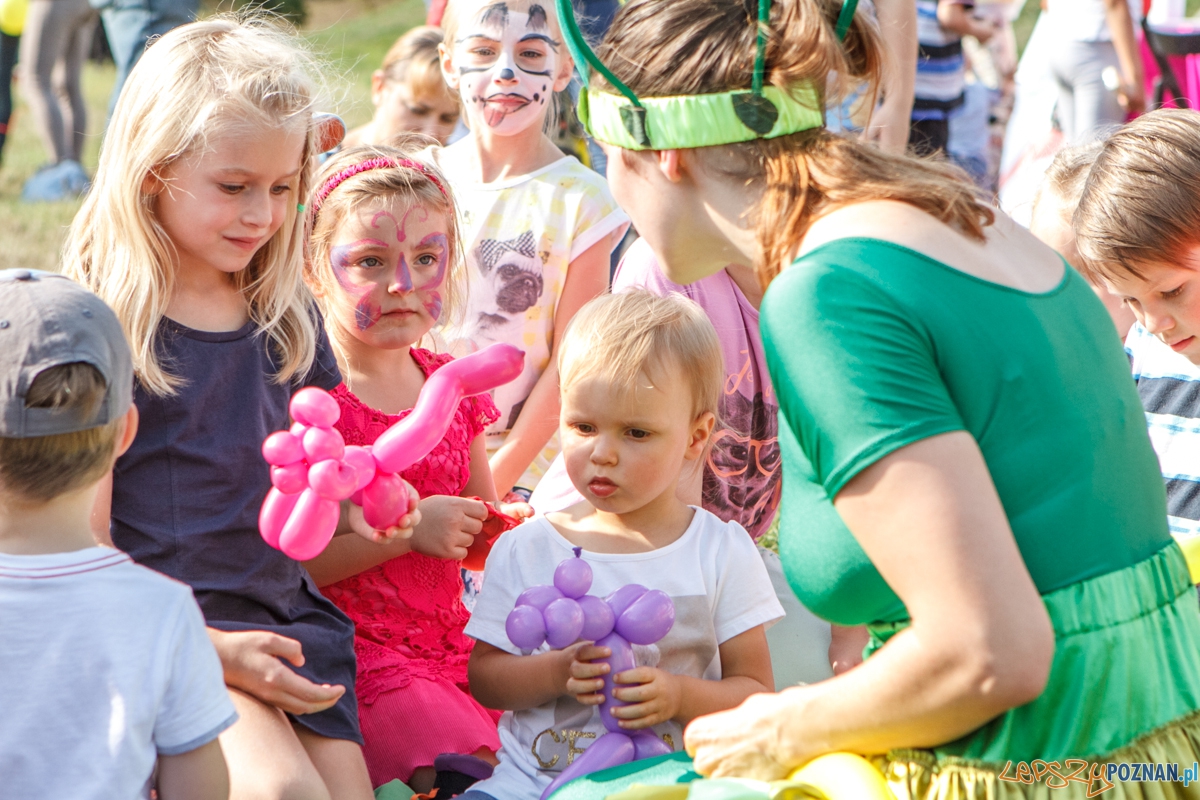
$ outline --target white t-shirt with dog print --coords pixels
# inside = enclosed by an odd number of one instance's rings
[[[466,310],[460,321],[442,333],[452,353],[461,356],[501,341],[526,351],[525,369],[517,379],[493,391],[493,398],[502,416],[485,431],[489,456],[501,447],[538,379],[549,366],[556,310],[571,261],[606,237],[615,249],[630,220],[614,201],[605,179],[569,155],[526,175],[489,183],[479,183],[432,150],[427,152],[449,178],[457,202],[468,275]],[[532,490],[558,450],[556,436],[517,484]]]

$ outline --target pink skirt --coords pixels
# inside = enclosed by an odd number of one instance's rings
[[[432,767],[435,758],[444,753],[473,754],[482,747],[496,752],[500,746],[497,730],[498,712],[489,711],[453,683],[443,678],[414,676],[406,686],[381,692],[370,705],[360,704],[359,715],[364,744],[363,750],[372,785],[377,787],[394,779],[407,783],[415,770],[421,767]]]

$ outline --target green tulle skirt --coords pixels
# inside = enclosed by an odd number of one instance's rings
[[[1200,660],[1200,607],[1181,550],[1173,543],[1155,555],[1130,567],[1056,590],[1043,597],[1056,634],[1056,651],[1046,688],[1037,700],[1009,711],[963,738],[930,750],[899,750],[871,758],[899,799],[934,800],[1041,798],[1060,800],[1090,797],[1152,800],[1200,796]],[[678,754],[588,775],[561,788],[553,800],[783,800],[813,796],[797,784],[698,780],[685,756]],[[870,625],[872,640],[868,653],[881,646],[905,624]],[[1160,764],[1164,779],[1176,768],[1180,781],[1158,781]],[[1195,766],[1195,776],[1187,787],[1181,779]],[[1151,778],[1140,782],[1122,781],[1122,776]]]

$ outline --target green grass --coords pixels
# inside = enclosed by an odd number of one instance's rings
[[[317,54],[327,62],[332,110],[342,115],[350,127],[361,124],[370,118],[369,77],[398,35],[424,20],[423,0],[400,0],[374,9],[353,3],[333,3],[327,0],[314,4],[323,6],[327,12],[314,18],[345,17],[339,21],[305,33]],[[20,267],[56,270],[66,231],[80,202],[24,204],[19,199],[22,184],[48,159],[20,93],[19,85],[14,84],[15,111],[0,167],[0,269]],[[88,132],[83,164],[90,174],[95,171],[114,74],[112,64],[98,65],[89,62],[84,70],[83,85],[89,109]]]

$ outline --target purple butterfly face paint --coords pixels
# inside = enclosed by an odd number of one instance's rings
[[[444,214],[419,206],[408,207],[402,211],[391,204],[381,206],[373,204],[346,218],[336,233],[330,251],[330,265],[341,295],[333,314],[343,329],[372,346],[387,348],[409,346],[425,334],[440,317],[443,309],[441,289],[445,281],[451,250],[446,232],[447,222]]]
[[[376,323],[380,317],[381,309],[371,298],[373,288],[370,284],[360,285],[351,271],[351,266],[361,260],[355,257],[368,253],[373,249],[386,249],[387,245],[382,241],[375,239],[361,239],[351,243],[331,248],[330,258],[333,274],[339,285],[345,292],[355,298],[355,325],[359,331],[364,331]]]

